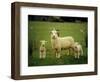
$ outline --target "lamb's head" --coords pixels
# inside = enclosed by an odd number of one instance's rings
[[[59,36],[59,32],[57,30],[53,29],[51,32],[51,38],[54,39],[58,38]]]
[[[41,46],[43,46],[44,47],[47,42],[48,41],[43,40],[39,41],[41,42]]]
[[[75,42],[73,46],[73,49],[76,50],[77,50],[77,46],[80,44],[77,42]]]

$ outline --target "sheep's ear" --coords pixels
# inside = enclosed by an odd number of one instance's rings
[[[57,30],[57,34],[59,37],[59,30]]]
[[[51,30],[50,33],[51,34],[52,34]]]
[[[59,29],[55,30],[58,31],[59,31]]]
[[[58,37],[59,36],[59,32],[57,32]]]
[[[44,40],[45,43],[48,41]]]

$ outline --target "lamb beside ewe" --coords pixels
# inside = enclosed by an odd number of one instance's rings
[[[47,41],[43,40],[39,41],[41,42],[40,49],[39,48],[40,55],[40,59],[42,59],[43,57],[43,60],[46,56],[46,49],[45,45]]]
[[[75,42],[73,46],[75,57],[76,58],[80,59],[79,58],[81,57],[79,56],[84,54],[83,53],[82,45],[81,45],[77,42]]]
[[[51,32],[51,43],[52,47],[55,52],[57,58],[60,58],[61,54],[60,56],[61,50],[62,49],[69,49],[73,47],[74,42],[74,38],[70,36],[64,37],[59,37],[59,35],[57,34],[59,34],[57,30],[53,29]]]

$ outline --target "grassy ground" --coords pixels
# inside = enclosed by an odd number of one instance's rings
[[[28,51],[29,49],[28,58],[28,66],[38,66],[53,65],[62,65],[77,64],[86,64],[87,62],[87,52],[86,41],[87,23],[85,22],[76,22],[78,23],[67,22],[63,23],[59,22],[45,22],[33,21],[35,22],[29,21],[28,28],[28,46],[29,44]],[[68,52],[65,50],[64,49],[61,53],[61,58],[59,59],[56,58],[54,53],[52,49],[51,48],[50,35],[50,31],[54,28],[55,28],[59,30],[60,34],[60,36],[70,36],[74,37],[75,41],[79,42],[82,45],[83,49],[84,55],[79,58],[81,59],[76,59],[74,58],[73,54],[67,55],[66,53]],[[47,50],[47,54],[45,59],[39,59],[39,52],[40,40],[44,40],[48,41],[47,45],[46,46]]]

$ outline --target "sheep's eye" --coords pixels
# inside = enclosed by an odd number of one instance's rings
[[[76,49],[77,49],[76,45],[75,48]]]

